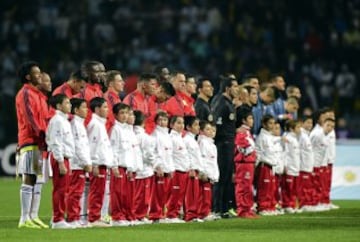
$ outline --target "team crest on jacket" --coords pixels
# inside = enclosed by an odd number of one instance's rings
[[[235,114],[234,113],[230,113],[229,118],[229,120],[234,120],[235,118]]]
[[[213,116],[214,115],[210,114],[208,116],[208,121],[211,122],[213,121]]]

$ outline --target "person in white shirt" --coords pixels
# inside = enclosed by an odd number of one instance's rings
[[[129,135],[127,121],[129,117],[130,106],[123,103],[114,104],[113,111],[115,119],[115,123],[111,131],[110,138],[114,156],[114,168],[111,176],[110,187],[110,194],[111,214],[112,220],[111,222],[112,226],[129,226],[130,222],[128,219],[128,195],[128,179],[132,178],[134,169],[134,155],[132,152],[132,144]]]
[[[51,106],[56,109],[56,114],[50,120],[46,134],[46,141],[50,155],[51,165],[53,172],[53,190],[52,205],[53,209],[52,226],[53,229],[65,229],[72,228],[74,227],[65,222],[66,202],[66,194],[68,189],[70,172],[69,161],[75,154],[75,144],[71,129],[71,126],[68,120],[68,115],[71,110],[71,104],[69,98],[65,95],[59,94],[52,97],[50,101]]]
[[[151,194],[151,189],[152,181],[154,173],[155,155],[155,142],[154,138],[147,134],[144,129],[145,125],[145,115],[141,111],[135,110],[134,113],[135,116],[134,129],[135,134],[139,143],[139,149],[136,155],[142,160],[143,164],[143,168],[136,173],[135,182],[134,207],[135,215],[136,219],[142,223],[146,224],[151,222],[146,217],[149,209]]]
[[[312,129],[313,125],[313,120],[311,116],[306,116],[302,118],[302,125],[301,132],[299,140],[300,148],[300,170],[298,182],[298,186],[299,191],[298,195],[299,207],[302,211],[314,211],[312,205],[312,198],[314,194],[314,189],[312,185],[312,176],[314,165],[314,157],[313,150],[310,138],[310,133]]]
[[[173,148],[172,141],[168,132],[168,117],[167,113],[160,111],[155,117],[156,127],[152,135],[155,140],[155,161],[154,168],[155,174],[153,179],[152,188],[152,195],[150,207],[149,212],[149,219],[155,223],[160,222],[167,222],[164,216],[164,210],[167,200],[169,196],[169,187],[171,178],[175,169],[173,161]]]
[[[327,167],[327,163],[328,161],[327,157],[328,153],[328,148],[330,144],[330,139],[329,141],[328,134],[334,129],[335,121],[332,119],[325,119],[320,126],[314,128],[310,134],[310,139],[312,144],[314,157],[314,171],[315,175],[313,177],[313,185],[315,189],[315,193],[313,197],[313,205],[317,205],[318,210],[327,210],[331,208],[323,206],[325,189],[326,189],[326,175],[325,171]]]
[[[283,178],[285,169],[285,145],[282,137],[281,136],[282,132],[280,123],[276,120],[272,134],[273,133],[275,141],[274,140],[273,149],[274,153],[277,158],[275,159],[278,161],[274,167],[275,176],[273,177],[275,178],[274,185],[274,199],[273,204],[277,209],[277,213],[281,214],[283,210],[282,209],[281,187],[281,182]]]
[[[285,174],[282,181],[282,187],[281,187],[284,212],[288,213],[296,213],[297,184],[296,180],[299,175],[300,169],[300,145],[298,140],[301,132],[301,122],[293,120],[288,120],[285,125],[286,132],[284,136],[286,140],[285,145]]]
[[[212,207],[212,190],[213,184],[219,180],[219,169],[217,161],[217,148],[214,143],[214,139],[216,134],[216,125],[214,125],[208,121],[200,121],[200,134],[198,137],[198,141],[200,149],[203,169],[199,174],[200,182],[200,203],[199,214],[200,218],[206,221],[216,220],[222,218],[215,214],[211,213]]]
[[[257,205],[258,205],[257,210],[260,215],[268,216],[269,215],[275,215],[274,192],[274,185],[275,179],[273,169],[277,164],[277,156],[273,145],[278,137],[273,136],[272,132],[275,124],[275,119],[270,115],[264,115],[262,121],[262,128],[260,132],[256,139],[256,152],[257,156],[256,179],[255,183],[257,191],[256,197]]]
[[[336,134],[334,128],[329,134],[328,136],[329,140],[329,146],[327,151],[328,163],[327,167],[325,170],[325,176],[326,182],[324,194],[324,198],[323,203],[328,207],[331,209],[337,209],[340,207],[330,202],[330,195],[332,179],[332,175],[333,165],[336,159]],[[335,120],[335,114],[334,110],[330,109],[326,114],[328,118]]]
[[[76,227],[81,227],[80,220],[80,212],[81,210],[80,201],[85,185],[85,172],[91,172],[92,167],[90,155],[90,149],[89,142],[86,129],[84,123],[88,110],[86,100],[77,98],[73,98],[71,101],[73,118],[71,121],[71,125],[72,133],[74,137],[75,147],[75,153],[74,157],[70,159],[70,165],[71,173],[70,177],[69,190],[67,202],[67,222]]]
[[[199,133],[200,129],[199,123],[199,119],[194,116],[185,116],[184,120],[185,120],[186,133],[184,137],[184,141],[188,154],[188,160],[190,161],[190,165],[189,178],[186,190],[184,205],[184,220],[187,221],[202,222],[199,215],[200,195],[199,172],[201,172],[203,169],[201,154],[198,142],[196,141],[196,137]]]
[[[89,199],[88,205],[89,211],[88,220],[92,226],[107,226],[109,225],[101,220],[101,210],[103,203],[107,171],[107,167],[113,167],[113,152],[111,146],[109,137],[106,130],[106,119],[108,115],[108,106],[106,100],[100,97],[96,97],[90,100],[90,108],[92,112],[91,120],[87,126],[87,130],[90,147],[90,153],[92,164],[92,172],[88,175],[90,176]]]
[[[170,136],[172,141],[173,151],[173,158],[175,170],[170,186],[170,191],[169,198],[167,204],[167,217],[170,221],[168,222],[179,223],[185,222],[179,218],[180,212],[185,196],[186,189],[189,178],[190,164],[188,153],[182,134],[184,130],[184,118],[180,116],[172,116],[170,120],[170,128],[171,126]]]

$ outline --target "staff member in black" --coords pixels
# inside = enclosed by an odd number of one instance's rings
[[[196,101],[194,105],[196,113],[197,118],[201,120],[209,121],[210,122],[214,122],[214,118],[209,101],[213,94],[214,89],[209,79],[207,78],[200,78],[197,84],[197,88],[198,94]]]
[[[234,168],[233,156],[234,154],[234,140],[236,132],[236,112],[232,102],[235,95],[238,84],[237,80],[232,78],[225,78],[221,80],[220,87],[222,94],[213,102],[211,102],[211,106],[214,113],[214,118],[217,128],[217,133],[215,139],[215,144],[218,150],[218,164],[220,173],[219,182],[214,185],[213,194],[213,210],[217,213],[221,213],[222,218],[228,218],[229,216],[228,212],[230,201],[234,192],[234,187],[232,181],[232,176]]]

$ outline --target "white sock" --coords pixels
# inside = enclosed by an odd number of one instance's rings
[[[85,221],[87,220],[88,211],[88,198],[90,182],[86,180],[84,190],[82,194],[82,196],[80,200],[81,211],[80,212],[80,220]]]
[[[20,194],[21,210],[21,214],[20,223],[24,223],[26,220],[30,219],[30,211],[33,193],[33,186],[24,184],[22,184],[20,188]]]
[[[31,207],[30,217],[33,219],[37,218],[38,216],[39,209],[40,205],[41,197],[42,183],[36,183],[34,186]]]
[[[110,184],[110,182],[107,178],[106,182],[104,194],[103,205],[101,209],[101,217],[105,217],[105,216],[109,215],[109,210],[110,194],[109,188]]]

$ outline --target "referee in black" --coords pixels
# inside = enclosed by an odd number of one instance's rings
[[[214,88],[213,87],[209,79],[210,78],[201,78],[198,80],[197,87],[198,95],[196,100],[194,106],[196,113],[198,119],[208,121],[212,123],[214,122],[214,117],[210,104],[210,99],[213,95]]]
[[[217,128],[217,133],[214,141],[218,151],[218,164],[220,173],[219,182],[214,185],[213,192],[213,209],[215,213],[220,213],[222,218],[229,218],[229,213],[228,213],[230,201],[234,192],[234,186],[232,182],[232,176],[234,169],[234,164],[233,160],[234,152],[234,141],[236,130],[236,112],[232,101],[235,95],[238,84],[237,80],[232,78],[222,78],[220,85],[221,94],[218,98],[211,102],[211,106],[214,113],[214,118]]]

